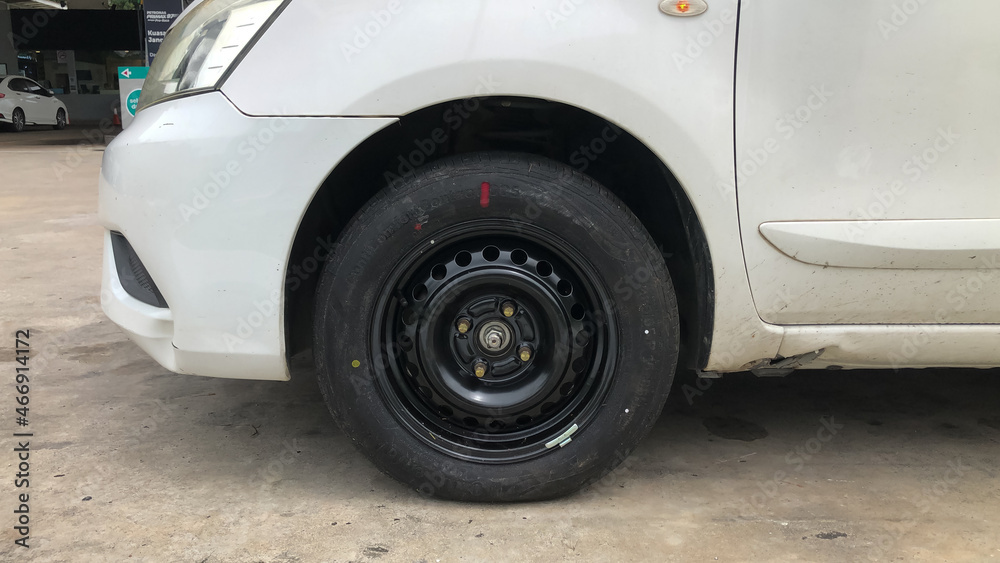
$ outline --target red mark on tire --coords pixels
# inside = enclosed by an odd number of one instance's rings
[[[420,231],[422,228],[422,224],[420,223],[416,223],[414,228],[416,229],[414,230]]]
[[[483,182],[481,185],[481,191],[480,204],[482,208],[486,208],[489,206],[490,192],[490,184],[487,182]]]

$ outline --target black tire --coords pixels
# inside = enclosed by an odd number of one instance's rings
[[[22,132],[25,126],[25,116],[23,112],[20,108],[15,108],[11,115],[12,121],[10,125],[10,129],[14,132]]]
[[[561,164],[538,157],[506,153],[477,153],[438,161],[375,196],[344,230],[322,273],[316,303],[314,351],[321,390],[338,425],[379,469],[425,494],[456,500],[499,502],[542,500],[569,494],[601,478],[626,458],[656,422],[670,389],[678,354],[678,312],[673,288],[663,258],[642,225],[626,206],[592,179]],[[490,370],[478,380],[474,372],[480,360]],[[473,325],[463,336],[458,327],[463,317]],[[530,353],[520,357],[524,342]]]
[[[64,130],[67,124],[66,119],[66,112],[61,108],[57,110],[56,123],[53,127],[56,130]]]

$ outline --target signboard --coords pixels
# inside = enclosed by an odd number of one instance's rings
[[[119,67],[119,79],[130,80],[143,80],[147,77],[148,71],[148,67]]]
[[[151,65],[168,29],[183,9],[181,0],[143,0],[143,10],[145,14],[147,65]]]
[[[79,78],[77,74],[75,55],[75,51],[71,50],[57,50],[57,62],[61,64],[66,64],[69,81],[69,93],[75,94],[78,93],[78,84]]]
[[[135,115],[141,90],[148,71],[148,67],[118,67],[119,88],[121,105],[120,115],[123,129],[130,124]]]

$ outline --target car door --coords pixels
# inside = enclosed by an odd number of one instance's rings
[[[997,323],[1000,317],[996,286],[1000,276],[1000,147],[997,132],[1000,127],[1000,37],[994,25],[1000,18],[1000,3],[988,0],[960,4],[922,0],[880,0],[837,2],[790,0],[749,0],[742,2],[736,73],[737,195],[748,276],[760,317],[769,323],[790,324]]]
[[[14,107],[19,108],[25,113],[25,119],[30,122],[30,120],[27,116],[28,111],[24,106],[28,101],[26,98],[26,86],[21,78],[12,78],[7,82],[7,87],[10,91]]]
[[[36,114],[35,123],[50,125],[56,123],[56,113],[58,108],[53,95],[49,93],[47,89],[32,80],[24,79],[27,83],[28,94],[34,96],[36,105],[35,110]]]
[[[29,79],[23,79],[26,93],[25,97],[29,102],[25,104],[32,106],[33,117],[27,119],[37,124],[55,124],[55,108],[51,98],[46,89],[37,83]]]
[[[9,88],[14,91],[17,99],[17,106],[21,108],[25,116],[26,123],[35,123],[40,112],[39,107],[39,95],[30,92],[29,87],[29,81],[22,78],[16,78],[10,81]]]

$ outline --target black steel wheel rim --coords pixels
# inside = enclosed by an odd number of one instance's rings
[[[458,225],[421,242],[402,259],[379,290],[371,332],[371,355],[379,391],[396,420],[429,446],[459,459],[485,463],[508,463],[530,459],[566,445],[574,435],[593,421],[611,384],[617,360],[618,332],[610,296],[595,268],[579,252],[555,234],[538,227],[501,220],[481,220]]]

